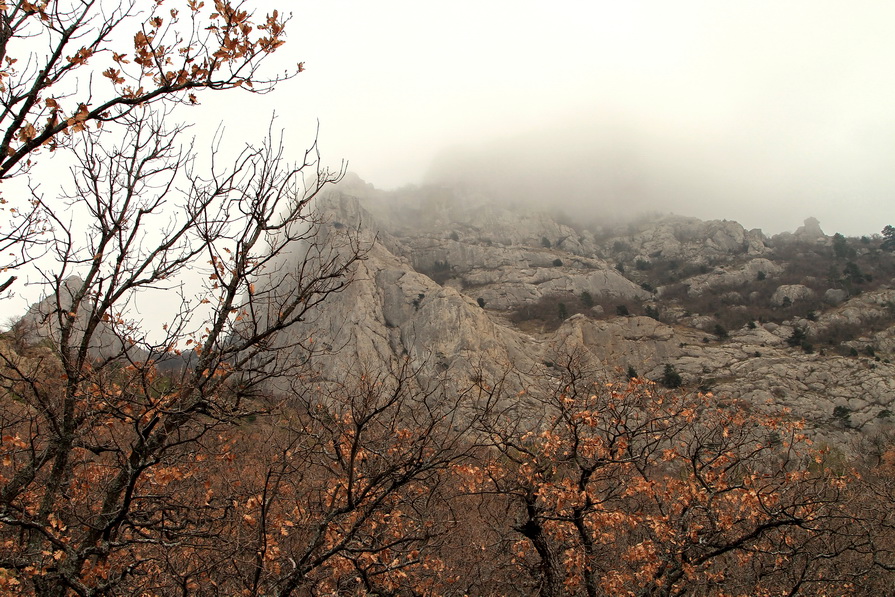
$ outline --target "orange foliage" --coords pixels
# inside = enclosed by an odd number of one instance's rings
[[[0,138],[0,180],[15,175],[27,166],[28,158],[44,145],[56,146],[59,134],[87,131],[86,124],[94,120],[98,124],[119,119],[135,107],[161,101],[196,103],[194,90],[244,88],[259,92],[269,91],[278,82],[299,72],[265,78],[260,70],[265,58],[284,44],[286,19],[276,9],[256,22],[243,4],[220,0],[215,2],[215,12],[205,14],[203,2],[188,0],[189,18],[180,18],[177,8],[163,12],[162,3],[125,3],[99,11],[94,4],[55,0],[45,0],[35,3],[23,2],[2,4],[6,33],[0,37],[0,54],[6,59],[0,75],[3,91],[9,96],[5,102],[10,107],[0,119],[4,134]],[[113,86],[104,92],[88,83],[92,73],[101,73]],[[130,46],[112,41],[116,32],[137,28]],[[46,56],[32,52],[35,39],[50,49]],[[14,66],[19,60],[33,67],[21,72]],[[69,114],[68,118],[52,118],[57,109]],[[40,102],[41,96],[53,96],[53,104]],[[86,91],[90,96],[79,97],[70,90]]]

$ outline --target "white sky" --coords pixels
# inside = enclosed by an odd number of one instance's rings
[[[230,94],[204,95],[202,113],[223,115],[230,139],[256,139],[275,109],[294,152],[304,147],[319,118],[321,147],[331,164],[347,158],[353,171],[380,188],[474,176],[496,187],[526,189],[546,205],[580,200],[592,205],[619,204],[626,210],[656,209],[707,218],[729,218],[770,233],[795,229],[807,215],[817,217],[827,233],[870,234],[895,221],[895,8],[891,0],[607,1],[453,0],[449,2],[320,0],[295,4],[281,64],[306,63],[307,71],[264,98]],[[260,3],[259,13],[277,3]]]
[[[888,0],[619,0],[609,1],[453,0],[446,2],[411,0],[314,0],[294,4],[288,42],[275,56],[279,70],[303,60],[308,70],[265,97],[236,92],[202,94],[202,106],[179,112],[184,120],[194,122],[198,148],[206,147],[215,128],[223,121],[228,146],[261,141],[274,110],[290,151],[299,157],[320,123],[320,144],[326,161],[336,167],[345,158],[354,172],[381,189],[428,182],[474,182],[504,197],[528,199],[546,207],[561,206],[571,213],[631,214],[650,209],[705,218],[728,218],[770,234],[797,228],[807,216],[816,216],[827,233],[872,234],[895,221],[895,2]],[[281,0],[253,0],[258,15],[284,5]],[[26,284],[19,299],[35,300]]]

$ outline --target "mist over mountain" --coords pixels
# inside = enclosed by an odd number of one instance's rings
[[[823,222],[836,223],[834,232],[855,235],[878,233],[888,215],[880,212],[878,221],[872,221],[874,206],[895,191],[888,167],[892,159],[891,150],[870,151],[865,147],[856,152],[849,144],[838,144],[829,131],[781,132],[770,122],[758,122],[746,132],[742,122],[691,119],[678,122],[659,116],[653,119],[622,111],[601,115],[572,115],[549,126],[510,136],[446,148],[431,165],[426,181],[480,192],[487,197],[571,212],[577,217],[628,220],[646,213],[671,213],[708,219],[734,219],[748,228],[760,228],[770,234],[794,230],[806,216],[815,216]],[[851,210],[842,210],[845,203],[855,207]]]

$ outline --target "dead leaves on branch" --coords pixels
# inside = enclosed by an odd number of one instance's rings
[[[172,449],[148,467],[132,490],[139,498],[115,534],[117,543],[135,542],[83,566],[83,583],[112,578],[136,560],[147,563],[139,572],[159,587],[215,585],[228,594],[293,594],[296,590],[357,594],[410,591],[432,594],[597,595],[684,594],[697,587],[705,595],[772,595],[803,587],[844,595],[860,593],[848,571],[864,570],[870,581],[886,574],[866,567],[871,554],[866,532],[880,545],[887,531],[861,517],[862,477],[826,466],[826,456],[809,445],[795,424],[719,403],[714,397],[661,392],[642,382],[619,386],[577,384],[577,391],[527,392],[548,415],[528,426],[508,426],[491,407],[460,417],[441,395],[424,392],[411,377],[370,376],[345,384],[308,383],[300,393],[237,426],[222,426]],[[115,483],[116,450],[127,445],[130,430],[178,411],[177,389],[156,372],[133,365],[87,387],[74,413],[95,419],[71,457],[76,470],[63,500],[40,523],[43,535],[54,537],[34,571],[68,561],[72,540],[82,528],[102,521],[101,494]],[[30,451],[41,447],[8,422],[0,440],[2,480],[8,482]],[[39,521],[40,493],[20,502]],[[6,571],[6,582],[28,585],[33,579]],[[9,534],[0,556],[16,549]]]
[[[528,429],[520,430],[509,410],[504,414],[491,403],[482,418],[483,431],[492,447],[492,459],[464,470],[466,490],[485,496],[501,496],[524,541],[516,543],[511,564],[529,568],[541,595],[671,595],[714,586],[707,594],[758,595],[791,591],[796,586],[821,584],[847,595],[855,586],[844,570],[873,567],[865,540],[853,537],[862,515],[849,510],[848,488],[856,488],[858,477],[823,466],[824,455],[814,451],[796,423],[750,412],[733,404],[721,405],[714,396],[662,392],[637,379],[624,386],[584,385],[575,371],[542,393],[527,393],[547,415]]]
[[[160,1],[148,16],[136,4],[123,3],[112,10],[99,11],[93,2],[77,3],[66,0],[45,0],[3,4],[9,35],[0,36],[0,49],[4,58],[0,74],[0,98],[5,108],[0,123],[4,133],[0,139],[0,178],[12,177],[25,166],[29,156],[45,145],[55,148],[65,140],[60,135],[84,132],[91,121],[98,125],[118,118],[134,106],[159,101],[198,103],[197,90],[239,88],[264,93],[301,70],[268,77],[260,72],[266,58],[284,44],[288,18],[275,10],[258,18],[243,4],[217,0],[211,12],[202,2],[188,1],[183,12],[174,7],[164,11]],[[18,41],[26,37],[40,40],[49,50],[45,55]],[[135,27],[130,47],[114,40]],[[108,83],[108,88],[97,87],[90,82],[94,72]],[[32,65],[25,71],[16,70],[15,63]]]

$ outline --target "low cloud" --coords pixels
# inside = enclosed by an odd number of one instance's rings
[[[807,216],[817,217],[828,233],[839,231],[852,235],[877,233],[887,222],[888,201],[895,189],[891,172],[892,151],[879,147],[879,153],[821,137],[826,131],[798,132],[792,123],[745,127],[739,121],[712,125],[645,118],[630,114],[617,114],[605,119],[573,117],[545,128],[476,144],[459,145],[443,150],[429,170],[426,182],[470,188],[494,198],[556,208],[587,218],[626,219],[648,212],[672,213],[706,219],[731,219],[771,234],[797,228]]]

